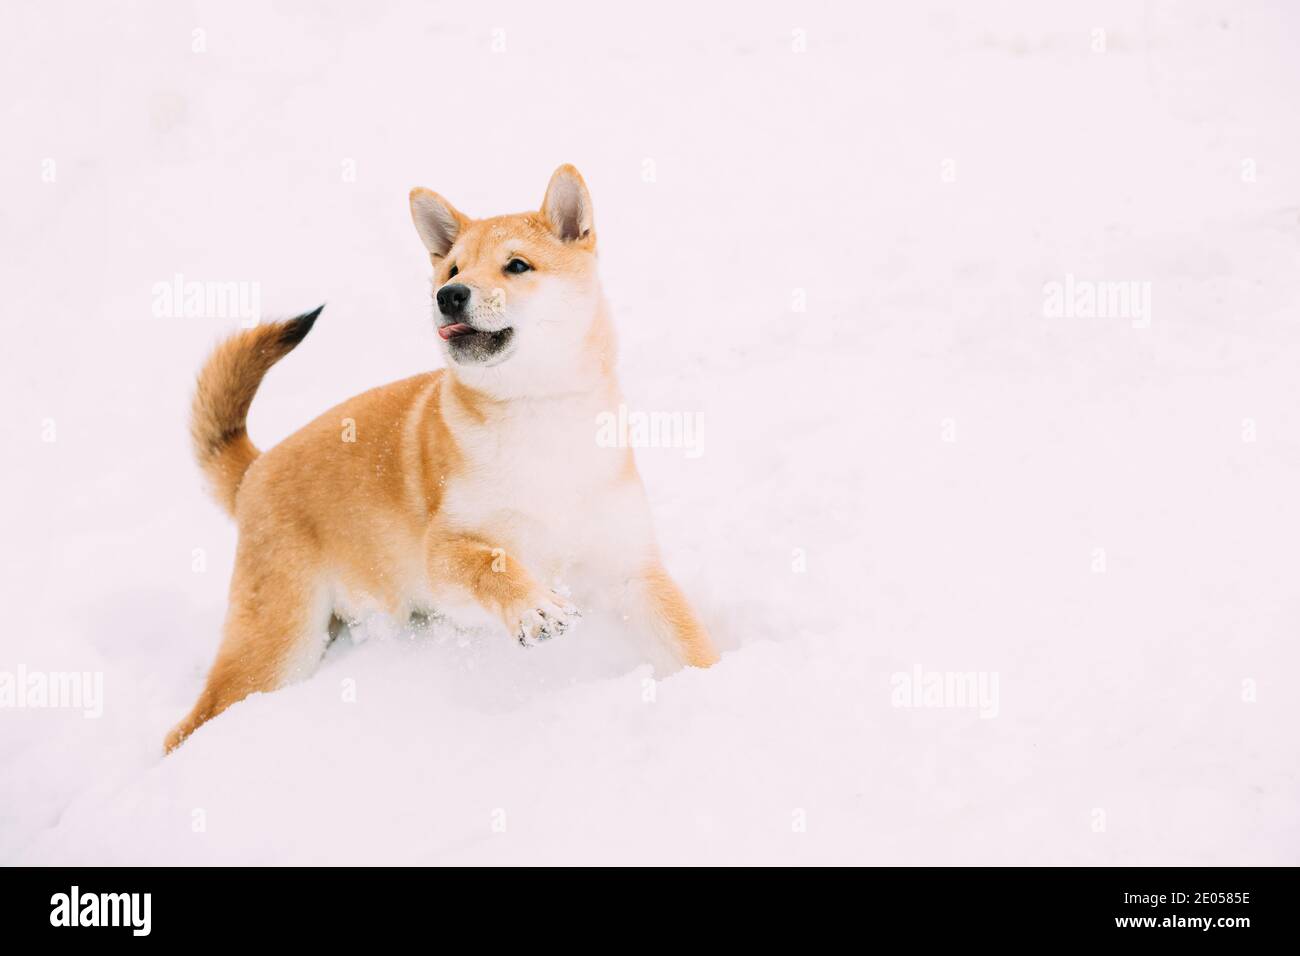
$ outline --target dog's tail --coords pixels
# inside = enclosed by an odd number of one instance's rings
[[[244,474],[260,453],[247,436],[246,418],[254,396],[266,372],[305,338],[324,306],[284,322],[262,324],[240,332],[220,343],[210,356],[199,374],[191,412],[191,434],[197,459],[216,499],[229,514],[234,515],[236,494]]]

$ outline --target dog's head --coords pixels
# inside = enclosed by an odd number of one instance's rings
[[[539,211],[477,220],[466,217],[436,192],[419,187],[409,194],[413,221],[432,261],[436,328],[456,374],[478,380],[525,382],[563,374],[572,369],[591,339],[602,301],[596,271],[592,203],[585,183],[575,168],[567,164],[554,171]]]

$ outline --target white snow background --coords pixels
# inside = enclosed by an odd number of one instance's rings
[[[4,454],[1,670],[102,672],[103,717],[62,709],[0,709],[0,863],[824,863],[1271,864],[1300,862],[1297,719],[1300,535],[1300,11],[1282,2],[565,4],[281,2],[6,4],[0,34],[3,91],[0,442]],[[348,395],[437,365],[426,258],[408,218],[407,190],[428,185],[474,216],[536,208],[553,168],[573,161],[593,190],[604,280],[622,338],[622,381],[632,407],[703,414],[704,455],[649,448],[639,452],[667,561],[726,652],[715,669],[652,676],[612,625],[591,624],[539,650],[443,627],[337,643],[313,679],[236,705],[164,760],[161,739],[192,704],[217,643],[236,531],[202,490],[185,429],[194,371],[235,319],[154,318],[151,288],[170,279],[257,282],[268,318],[329,304],[311,337],[268,376],[251,411],[250,434],[265,449]],[[1045,316],[1044,284],[1066,278],[1150,282],[1152,322]],[[997,675],[996,717],[968,708],[895,707],[893,675],[915,669]]]

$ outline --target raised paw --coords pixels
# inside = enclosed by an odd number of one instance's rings
[[[544,594],[522,613],[514,629],[515,637],[522,646],[530,647],[563,634],[576,624],[581,617],[580,610],[569,602],[565,593],[556,589],[548,589]]]

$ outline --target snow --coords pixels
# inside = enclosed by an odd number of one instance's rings
[[[1300,860],[1296,693],[1300,516],[1300,138],[1294,9],[1234,3],[1015,3],[665,5],[650,8],[421,4],[45,4],[7,9],[0,42],[6,121],[3,289],[3,610],[0,670],[103,674],[103,716],[72,709],[0,709],[0,863],[449,863],[1294,864]],[[249,430],[265,448],[345,396],[437,364],[424,257],[405,208],[408,188],[426,184],[477,216],[535,207],[558,163],[575,162],[593,190],[605,282],[622,335],[622,379],[631,407],[702,415],[702,453],[639,451],[668,563],[726,651],[715,669],[654,675],[612,621],[592,621],[536,650],[439,623],[337,643],[313,679],[233,707],[164,760],[162,736],[191,706],[216,646],[236,536],[203,491],[185,437],[192,373],[234,319],[155,318],[150,289],[174,279],[257,283],[265,316],[286,316],[329,302],[311,338],[266,379]],[[1068,280],[1149,282],[1151,319],[1047,317],[1043,286]],[[996,679],[997,708],[895,706],[915,671]]]

